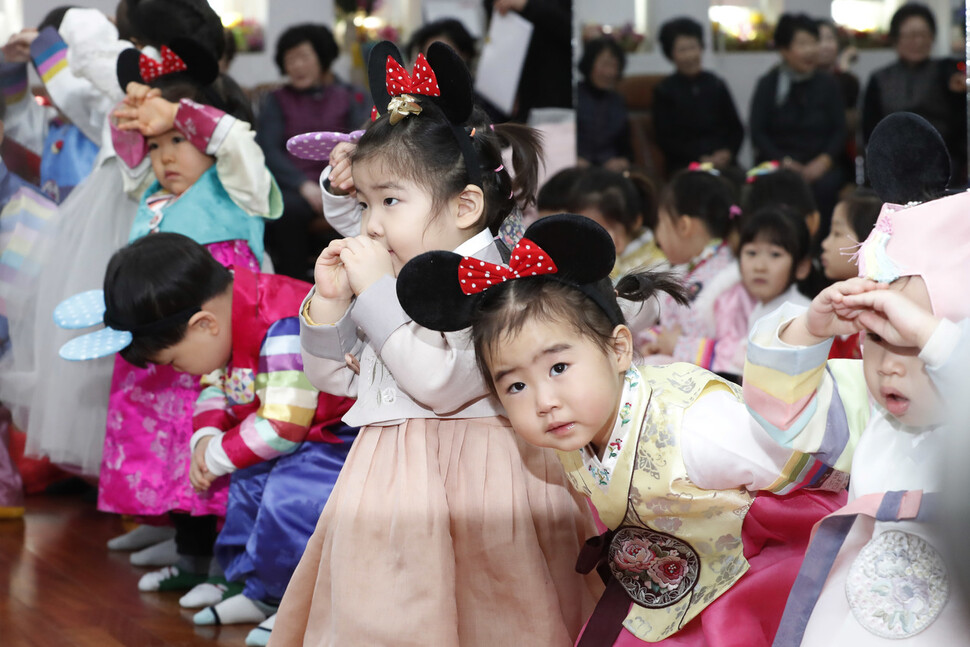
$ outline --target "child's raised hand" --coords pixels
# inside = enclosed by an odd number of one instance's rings
[[[355,195],[356,191],[351,172],[351,157],[356,148],[356,143],[340,142],[332,149],[329,159],[331,170],[329,180],[332,192],[337,195]]]
[[[323,298],[330,299],[348,301],[353,298],[354,294],[349,281],[347,270],[341,260],[341,252],[345,249],[347,239],[338,239],[332,241],[319,255],[314,268],[315,293]]]
[[[819,293],[811,303],[808,311],[791,322],[781,333],[780,337],[783,342],[795,345],[814,345],[837,335],[850,335],[862,330],[863,326],[859,319],[861,308],[845,303],[846,297],[871,291],[884,290],[888,286],[863,278],[854,278],[836,283]]]
[[[359,295],[375,282],[385,275],[394,275],[394,270],[390,254],[386,248],[378,242],[365,235],[344,239],[346,245],[340,254],[340,258],[346,268],[348,278],[354,294]]]
[[[150,137],[165,133],[173,128],[179,104],[171,102],[163,98],[158,94],[148,94],[137,108],[130,107],[116,110],[114,114],[119,120],[118,129],[123,130],[138,130],[144,137]]]
[[[204,492],[210,487],[215,478],[207,468],[205,460],[205,453],[207,447],[213,436],[202,437],[194,449],[190,465],[190,481],[194,489],[198,492]]]
[[[848,295],[844,299],[845,305],[859,309],[858,322],[867,330],[877,335],[891,345],[902,347],[915,347],[922,350],[938,326],[940,319],[897,290],[880,290]]]

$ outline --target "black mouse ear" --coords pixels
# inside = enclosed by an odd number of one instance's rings
[[[440,96],[435,100],[451,123],[458,125],[464,125],[471,116],[474,107],[472,79],[466,64],[452,48],[440,42],[434,42],[428,48],[427,59],[429,64],[434,72],[440,91]]]
[[[387,75],[387,60],[389,56],[402,66],[404,65],[403,57],[395,44],[389,41],[382,41],[373,47],[369,56],[367,65],[369,85],[376,109],[380,115],[386,113],[391,97],[388,92],[386,83]]]
[[[219,72],[218,62],[209,49],[194,40],[186,38],[175,38],[168,45],[169,50],[175,54],[185,63],[186,69],[185,73],[202,86],[210,85],[218,78]]]
[[[414,322],[428,329],[446,332],[461,330],[471,325],[472,313],[485,293],[466,295],[460,287],[459,278],[459,265],[464,257],[451,252],[434,251],[421,254],[410,261],[399,272],[396,284],[398,298],[405,311]]]
[[[127,91],[127,87],[130,82],[144,83],[140,70],[140,58],[142,54],[138,49],[133,48],[129,48],[124,50],[119,54],[116,66],[116,73],[118,81],[122,91]]]
[[[951,171],[950,157],[943,139],[939,132],[923,117],[909,112],[898,112],[889,115],[880,121],[872,132],[866,151],[868,177],[872,186],[881,200],[885,202],[904,205],[910,202],[931,200],[944,195]]]
[[[573,214],[558,214],[539,219],[525,231],[524,237],[532,241],[548,254],[558,268],[556,275],[567,281],[578,284],[594,283],[608,277],[615,264],[615,246],[607,231],[597,223],[585,217]]]

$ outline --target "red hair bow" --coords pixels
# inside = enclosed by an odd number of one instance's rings
[[[160,49],[162,60],[158,62],[143,54],[139,57],[139,70],[142,78],[145,83],[149,83],[162,76],[177,72],[186,71],[187,67],[183,60],[174,52],[168,47],[163,45]]]
[[[464,294],[469,295],[479,293],[494,285],[516,278],[556,273],[559,269],[548,254],[532,241],[523,237],[512,251],[509,266],[499,265],[471,257],[464,257],[459,264],[459,274],[460,286]]]
[[[391,56],[387,56],[386,71],[386,87],[389,95],[393,97],[403,94],[418,94],[426,96],[440,96],[440,90],[434,73],[423,54],[418,54],[410,77],[405,69]]]

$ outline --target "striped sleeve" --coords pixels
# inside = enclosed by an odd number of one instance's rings
[[[702,336],[695,337],[682,334],[678,340],[672,355],[676,360],[690,363],[706,369],[710,369],[714,361],[716,344],[715,339]]]
[[[3,95],[4,103],[8,106],[14,105],[26,97],[28,81],[28,75],[26,63],[4,63],[0,65],[0,89]]]
[[[67,52],[68,46],[54,27],[47,27],[41,31],[31,45],[31,55],[36,67],[38,74],[45,85],[49,84],[56,76],[68,68]]]
[[[808,348],[785,345],[778,337],[779,328],[804,311],[803,307],[787,304],[755,323],[749,338],[743,381],[744,400],[753,417],[776,442],[795,451],[778,482],[768,489],[785,492],[821,479],[828,467],[848,473],[856,442],[868,420],[868,398],[860,360],[827,361],[831,340]]]
[[[303,370],[299,334],[299,322],[297,317],[289,317],[275,322],[269,329],[261,347],[258,370],[255,379],[255,390],[260,403],[259,409],[222,437],[222,449],[236,468],[243,468],[294,451],[305,438],[313,422],[318,402],[319,391],[311,385]]]

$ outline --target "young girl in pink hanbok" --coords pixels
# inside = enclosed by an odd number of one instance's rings
[[[122,53],[118,62],[119,79],[127,89],[126,103],[115,112],[114,146],[122,160],[133,168],[147,155],[157,180],[143,193],[131,231],[131,240],[160,231],[181,233],[206,246],[220,264],[257,271],[263,254],[263,217],[279,217],[282,202],[248,123],[234,115],[246,115],[245,98],[215,83],[218,73],[217,62],[204,48],[190,40],[173,40],[170,47],[162,47],[162,62],[151,61],[133,49]],[[163,365],[137,369],[118,356],[115,363],[99,489],[99,510],[146,516],[169,515],[174,524],[178,564],[145,575],[139,583],[140,590],[187,590],[206,579],[218,517],[225,513],[227,480],[223,479],[203,494],[193,491],[188,478],[193,405],[201,389],[198,379]]]

